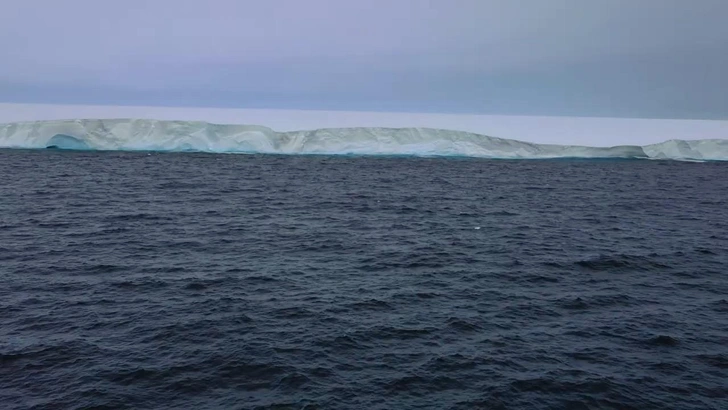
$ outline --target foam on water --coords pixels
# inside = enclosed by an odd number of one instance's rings
[[[92,119],[25,122],[0,125],[0,148],[20,148],[33,149],[50,148],[81,150],[124,150],[225,152],[289,154],[454,156],[493,158],[638,158],[703,160],[728,160],[728,140],[702,140],[688,141],[674,140],[642,147],[634,145],[603,147],[539,144],[458,131],[423,128],[346,128],[285,132],[277,132],[267,127],[254,125],[226,125],[187,121],[168,121],[137,119]]]

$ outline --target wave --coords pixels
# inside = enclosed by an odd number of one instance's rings
[[[288,132],[277,132],[267,127],[254,125],[226,125],[192,121],[168,121],[141,119],[79,119],[12,123],[0,125],[0,148],[95,150],[152,151],[187,151],[229,153],[358,155],[454,156],[513,159],[586,158],[631,158],[701,160],[728,160],[728,140],[667,141],[662,143],[644,146],[631,145],[608,147],[596,147],[529,143],[466,132],[424,128],[351,128],[323,129]]]

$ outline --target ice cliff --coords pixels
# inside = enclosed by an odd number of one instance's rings
[[[452,156],[492,158],[640,158],[705,160],[728,160],[728,140],[667,141],[663,143],[645,146],[588,147],[537,144],[464,132],[421,128],[358,128],[324,129],[289,132],[277,132],[267,127],[251,125],[224,125],[201,122],[121,119],[90,119],[12,123],[0,125],[0,148],[20,148],[31,149],[52,148],[82,150],[182,151],[293,154]]]

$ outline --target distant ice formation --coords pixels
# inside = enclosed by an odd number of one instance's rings
[[[672,140],[645,146],[643,148],[648,157],[658,159],[704,160],[717,160],[724,161],[728,160],[728,139],[706,139],[704,140]]]
[[[25,122],[0,125],[0,148],[18,148],[33,149],[52,148],[78,150],[187,151],[237,153],[360,155],[454,156],[513,159],[582,158],[641,158],[695,160],[728,160],[728,140],[702,140],[688,141],[676,140],[645,146],[592,147],[537,144],[464,132],[422,128],[349,128],[286,132],[277,132],[267,127],[251,125],[223,125],[200,122],[118,119],[95,119]]]

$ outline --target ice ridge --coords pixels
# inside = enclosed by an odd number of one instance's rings
[[[254,125],[225,125],[194,121],[169,121],[142,119],[81,119],[9,123],[0,125],[0,148],[98,150],[153,151],[187,151],[237,153],[361,155],[456,156],[512,159],[583,158],[637,158],[703,160],[728,160],[728,140],[700,140],[688,141],[676,140],[645,146],[632,145],[608,147],[573,146],[531,143],[458,131],[423,128],[346,128],[285,132],[277,132],[267,127]]]

